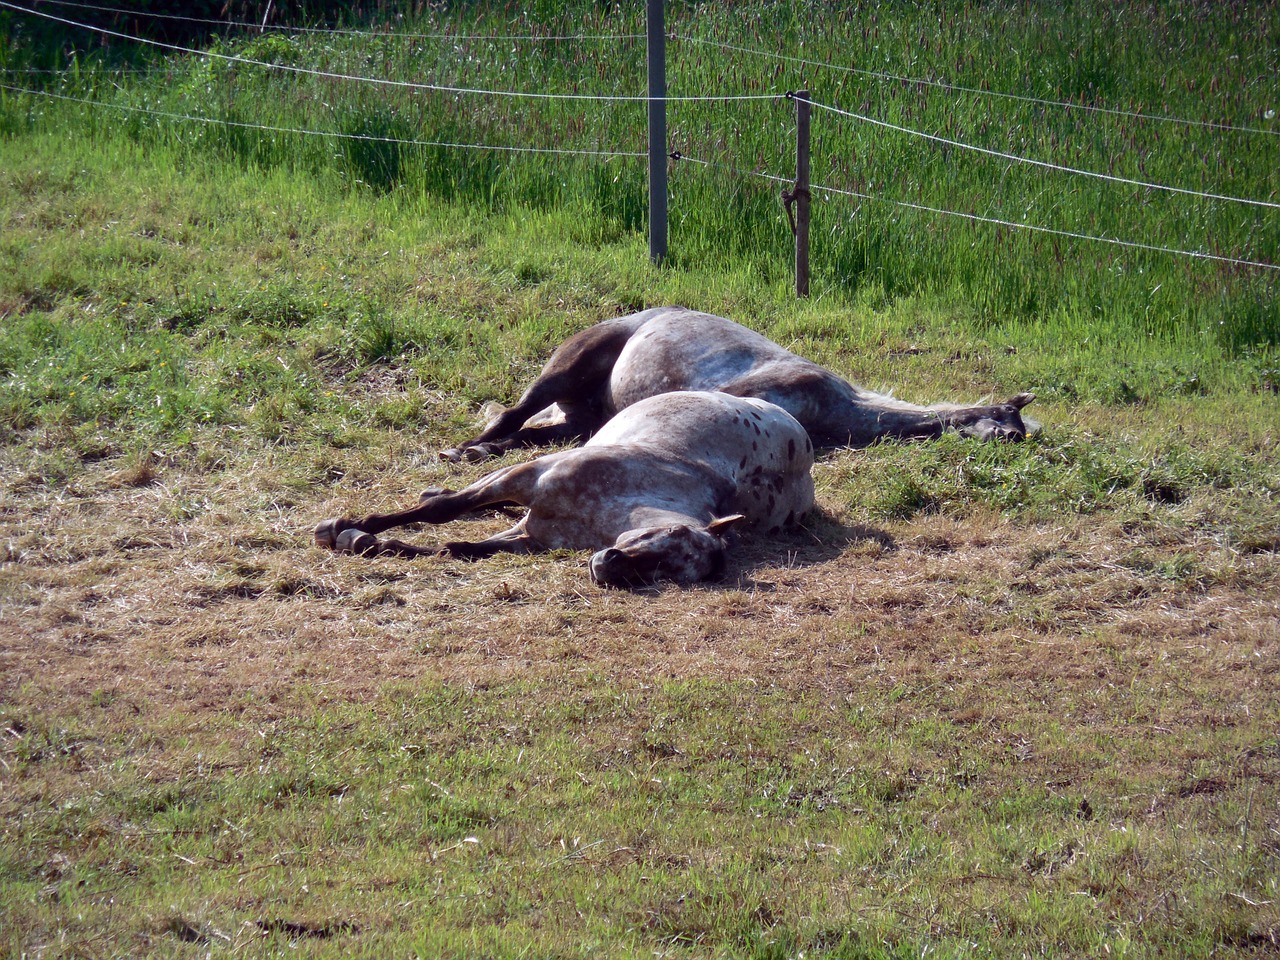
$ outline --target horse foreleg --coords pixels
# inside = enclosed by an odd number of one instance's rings
[[[422,547],[397,539],[380,540],[373,535],[359,529],[348,529],[337,535],[335,548],[337,552],[354,553],[366,556],[396,556],[410,559],[425,556],[450,557],[463,560],[478,560],[492,556],[500,552],[521,553],[539,552],[544,548],[525,533],[521,523],[512,528],[479,542],[449,542],[437,547]]]
[[[448,542],[438,549],[437,554],[463,560],[477,560],[489,557],[501,552],[515,553],[519,554],[541,552],[546,548],[525,533],[522,522],[508,530],[478,542]]]
[[[363,530],[345,530],[338,535],[338,553],[357,553],[367,557],[449,557],[471,561],[492,557],[497,553],[537,553],[545,548],[525,532],[524,524],[518,524],[509,529],[479,541],[455,540],[440,547],[422,547],[399,540],[381,540]]]
[[[325,520],[315,528],[314,537],[318,546],[343,552],[384,552],[375,535],[392,528],[417,523],[442,524],[487,506],[505,504],[528,505],[543,467],[543,461],[533,461],[505,468],[492,473],[461,491],[427,491],[415,506],[404,510],[385,514],[372,514],[358,518],[344,517]],[[416,552],[400,551],[408,556],[431,551],[413,547]],[[359,534],[367,535],[372,541],[360,538]]]

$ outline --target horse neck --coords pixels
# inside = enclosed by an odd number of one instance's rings
[[[954,404],[917,405],[855,386],[849,385],[848,398],[825,416],[827,436],[825,442],[857,446],[869,444],[883,438],[928,438],[940,436],[945,430],[949,421],[949,414],[960,408]]]

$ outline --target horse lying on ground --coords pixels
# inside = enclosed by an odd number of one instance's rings
[[[427,553],[476,560],[501,551],[532,552],[555,549],[594,549],[589,565],[592,580],[604,586],[634,586],[660,579],[691,582],[718,576],[725,566],[725,531],[739,522],[772,533],[798,522],[813,504],[813,447],[803,427],[783,409],[761,400],[700,391],[664,394],[638,401],[608,422],[583,447],[546,455],[532,461],[499,469],[460,491],[428,491],[416,506],[398,513],[326,520],[315,531],[316,544],[342,552],[416,557]],[[510,529],[479,542],[452,542],[433,550],[395,540],[379,541],[375,535],[403,523],[445,523],[484,506],[527,505],[528,513]]]
[[[802,424],[817,447],[864,446],[882,438],[934,438],[949,430],[984,439],[1022,440],[1028,431],[1019,411],[1034,399],[1034,393],[1021,393],[1003,404],[976,406],[949,404],[918,406],[860,388],[733,321],[678,306],[647,310],[600,323],[574,335],[556,349],[541,372],[516,404],[506,410],[497,405],[485,429],[476,437],[440,454],[445,460],[479,460],[519,447],[580,440],[592,435],[614,415],[644,398],[674,391],[714,390],[737,396],[756,397],[783,408]]]

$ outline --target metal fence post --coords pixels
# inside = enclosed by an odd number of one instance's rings
[[[667,213],[667,161],[665,48],[664,0],[647,0],[648,76],[649,201],[649,235],[650,257],[655,264],[663,262],[667,253],[668,218]]]
[[[796,104],[796,179],[793,194],[796,210],[794,227],[795,239],[795,284],[797,297],[807,297],[809,293],[810,272],[809,255],[810,193],[810,112],[809,91],[801,90],[793,94]]]

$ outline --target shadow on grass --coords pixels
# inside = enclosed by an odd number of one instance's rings
[[[876,552],[888,552],[898,548],[895,539],[884,529],[864,524],[845,524],[823,511],[814,509],[800,527],[775,534],[751,533],[732,539],[727,550],[727,565],[724,574],[717,579],[691,584],[663,581],[633,588],[617,588],[636,595],[655,597],[696,586],[712,589],[737,590],[746,589],[768,591],[775,587],[772,582],[753,579],[752,572],[758,569],[801,569],[833,561],[852,548]],[[416,547],[426,552],[442,547],[441,526],[414,523],[403,526],[402,531],[416,534],[435,530],[432,544],[417,543]],[[467,514],[468,518],[488,517],[518,520],[524,511],[498,504]],[[580,553],[583,565],[592,551],[548,551],[552,554],[563,554],[567,563],[573,563]],[[480,558],[457,558],[454,562],[484,563]],[[430,488],[422,496],[440,492],[440,488]]]
[[[815,509],[800,527],[776,534],[752,533],[733,539],[728,548],[726,571],[717,579],[690,584],[663,581],[625,590],[634,595],[656,597],[696,587],[710,590],[770,592],[777,588],[773,580],[757,580],[752,574],[759,569],[798,570],[834,561],[852,548],[887,553],[898,548],[895,539],[885,530],[865,524],[845,524],[823,511]]]
[[[798,528],[773,535],[758,534],[746,537],[730,546],[726,574],[722,580],[714,582],[711,586],[732,589],[772,590],[774,586],[771,582],[755,580],[751,573],[760,568],[803,569],[836,560],[853,547],[885,552],[896,549],[896,541],[887,531],[869,524],[845,524],[824,511],[815,509]],[[657,592],[679,588],[679,584],[657,584]]]

